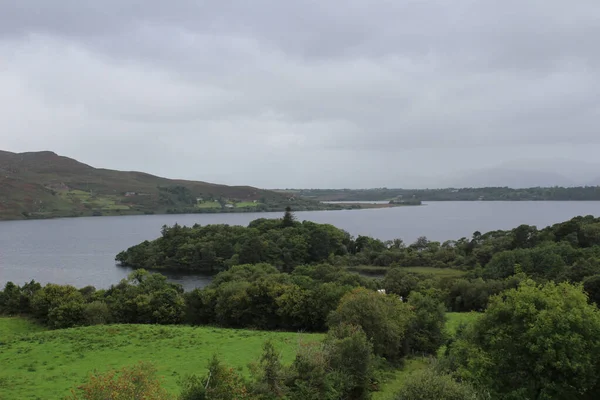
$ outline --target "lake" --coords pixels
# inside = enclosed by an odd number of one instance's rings
[[[279,218],[284,213],[232,213],[227,214],[149,215],[142,216],[100,217],[0,222],[0,286],[10,281],[20,284],[34,279],[41,283],[71,284],[80,287],[92,285],[98,288],[106,288],[127,276],[130,270],[115,265],[114,258],[117,253],[135,244],[158,237],[162,226],[177,223],[183,225],[223,223],[233,225],[246,225],[256,218]],[[492,230],[513,228],[521,224],[535,225],[540,228],[581,215],[600,216],[600,202],[431,202],[418,206],[357,210],[297,212],[297,219],[332,224],[355,235],[368,235],[384,240],[400,238],[409,244],[421,235],[439,241],[469,237],[477,230],[483,233]],[[205,286],[210,280],[209,276],[174,273],[167,273],[168,279],[183,284],[186,289]]]

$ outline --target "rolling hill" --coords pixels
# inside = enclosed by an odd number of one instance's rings
[[[49,151],[20,153],[0,151],[0,220],[81,216],[197,212],[270,211],[278,211],[293,203],[294,210],[317,209],[325,206],[313,201],[298,199],[282,194],[247,186],[229,186],[197,181],[180,180],[163,178],[140,172],[99,169],[70,158],[61,156]]]

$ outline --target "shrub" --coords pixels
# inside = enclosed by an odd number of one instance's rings
[[[161,381],[157,376],[155,367],[152,364],[141,362],[136,365],[122,368],[120,371],[112,371],[102,374],[92,374],[86,383],[71,391],[71,396],[67,399],[78,400],[167,400],[172,399],[161,386]]]
[[[465,383],[459,383],[452,379],[451,375],[438,374],[428,368],[427,370],[417,372],[408,379],[398,393],[394,396],[394,400],[483,400],[471,386]]]

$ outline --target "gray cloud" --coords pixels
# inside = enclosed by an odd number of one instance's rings
[[[382,1],[208,1],[108,0],[101,2],[67,0],[0,2],[0,105],[6,112],[0,113],[0,148],[16,151],[50,149],[98,166],[142,170],[167,176],[270,187],[293,186],[440,186],[466,171],[529,159],[528,167],[552,170],[552,158],[587,159],[600,149],[597,125],[600,115],[600,57],[595,40],[600,34],[600,7],[595,0],[580,0],[576,6],[562,1]],[[560,174],[581,174],[563,162]]]

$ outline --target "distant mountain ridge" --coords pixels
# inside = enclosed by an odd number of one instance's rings
[[[164,178],[137,171],[120,171],[96,168],[73,159],[49,151],[18,153],[0,151],[0,219],[46,218],[53,217],[96,215],[142,214],[147,213],[243,211],[263,211],[283,209],[290,200],[290,196],[248,186],[229,186],[204,182]],[[300,201],[295,208],[316,208],[315,202]]]

